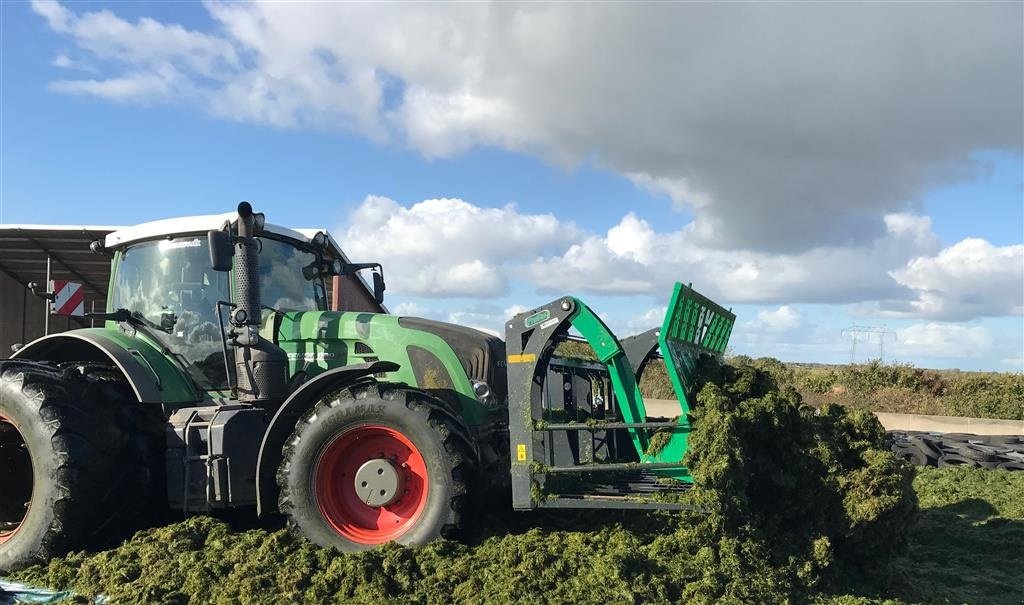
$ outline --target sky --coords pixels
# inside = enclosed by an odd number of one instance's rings
[[[504,318],[566,294],[579,295],[622,337],[660,324],[674,281],[687,283],[737,313],[730,352],[805,362],[842,363],[880,357],[878,337],[853,343],[844,329],[855,326],[885,327],[884,360],[941,368],[1024,371],[1024,5],[1018,2],[570,4],[447,4],[75,2],[0,2],[0,223],[131,224],[168,217],[229,211],[243,198],[280,225],[328,228],[353,260],[384,262],[389,309],[500,332]]]

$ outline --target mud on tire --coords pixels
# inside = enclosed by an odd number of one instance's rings
[[[276,479],[280,487],[279,510],[287,517],[291,530],[318,544],[351,552],[367,549],[392,540],[406,545],[421,545],[441,537],[449,537],[458,527],[475,467],[469,441],[458,419],[440,402],[415,389],[367,381],[326,396],[300,419],[285,446]],[[360,487],[359,472],[367,472],[368,467],[373,474],[372,482],[379,475],[391,475],[393,468],[399,482],[394,499],[382,505],[373,497],[390,498],[392,494]]]
[[[163,418],[160,411],[138,404],[131,389],[116,369],[104,364],[87,363],[56,364],[12,360],[0,362],[0,485],[7,498],[0,498],[0,572],[10,571],[72,550],[108,546],[151,522],[155,512],[167,506],[162,472],[163,438]]]

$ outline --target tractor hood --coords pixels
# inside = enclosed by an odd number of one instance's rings
[[[287,353],[291,376],[305,380],[332,368],[381,360],[397,363],[401,368],[384,376],[384,380],[417,386],[457,405],[469,425],[484,422],[489,410],[505,402],[507,395],[504,341],[494,336],[471,328],[420,318],[356,312],[309,311],[279,313],[274,322],[266,321],[262,332],[265,338],[272,338]]]
[[[485,383],[494,394],[498,401],[504,401],[506,396],[506,362],[504,341],[497,337],[476,329],[427,319],[412,317],[399,317],[399,326],[413,330],[417,330],[434,334],[444,340],[452,349],[464,368],[470,380]]]

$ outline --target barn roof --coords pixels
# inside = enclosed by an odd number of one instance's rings
[[[176,233],[201,232],[220,228],[224,221],[238,215],[226,214],[177,218],[152,222],[130,227],[85,225],[0,224],[0,271],[25,286],[34,282],[40,292],[46,291],[47,259],[50,258],[51,279],[75,281],[84,285],[86,310],[105,308],[110,272],[109,256],[93,253],[90,248],[92,241],[102,241],[109,247]],[[264,230],[308,243],[319,230],[328,235],[333,257],[350,260],[326,229],[294,229],[268,224]],[[360,275],[356,275],[358,283],[372,295],[372,290]]]
[[[89,247],[91,242],[104,239],[108,234],[121,228],[114,226],[76,225],[0,225],[0,271],[23,285],[35,282],[41,291],[46,290],[47,258],[51,260],[51,279],[76,281],[83,284],[87,300],[86,309],[90,308],[90,301],[95,300],[97,309],[102,309],[105,303],[110,271],[110,262],[108,257],[93,253]]]

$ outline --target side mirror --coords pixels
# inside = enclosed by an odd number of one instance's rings
[[[382,272],[375,271],[372,273],[373,277],[374,300],[378,304],[382,304],[384,297],[384,292],[386,288]]]
[[[232,243],[230,234],[226,231],[220,230],[213,230],[208,232],[208,243],[211,265],[214,271],[229,271],[232,266],[232,258],[234,254],[234,247]]]
[[[361,270],[368,269],[373,269],[372,277],[374,298],[376,304],[382,304],[384,297],[384,292],[386,288],[381,264],[373,262],[369,263],[345,263],[338,261],[333,261],[328,268],[328,274],[340,276],[353,275]]]

